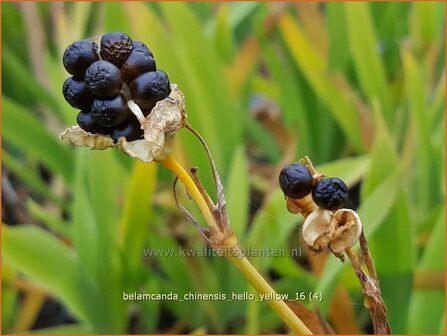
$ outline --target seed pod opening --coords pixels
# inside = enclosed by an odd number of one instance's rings
[[[173,85],[171,94],[164,99],[157,102],[151,113],[146,118],[136,104],[132,101],[128,101],[129,108],[139,110],[135,112],[141,128],[144,133],[144,138],[131,141],[126,140],[125,135],[121,136],[114,135],[115,139],[108,135],[100,134],[92,134],[85,131],[78,126],[74,126],[70,127],[61,134],[61,139],[67,139],[77,146],[86,147],[93,149],[101,150],[112,147],[120,149],[128,155],[141,160],[147,163],[154,161],[160,161],[164,159],[171,153],[173,140],[175,133],[185,125],[186,116],[184,94]]]
[[[310,249],[314,251],[319,252],[328,246],[333,234],[334,229],[332,221],[333,213],[330,211],[319,208],[310,214],[309,214],[303,224],[302,233],[305,241]]]
[[[352,247],[359,238],[362,231],[362,224],[360,219],[358,215],[355,211],[348,209],[340,209],[333,214],[333,218],[334,232],[331,240],[328,246],[335,255],[339,256],[345,251],[349,248]]]

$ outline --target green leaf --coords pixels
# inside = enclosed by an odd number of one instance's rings
[[[394,125],[394,114],[391,108],[388,93],[389,91],[386,85],[386,77],[383,64],[378,52],[378,43],[375,35],[373,23],[369,9],[368,3],[357,3],[344,3],[347,23],[347,32],[352,58],[360,84],[371,104],[375,100],[379,101],[383,113],[386,118],[389,125]]]
[[[408,332],[416,334],[421,333],[437,333],[442,320],[445,318],[445,290],[429,289],[421,289],[415,291],[412,296],[410,304],[408,320]],[[426,246],[421,259],[418,265],[417,270],[422,272],[427,271],[439,272],[441,274],[445,274],[445,229],[445,207],[440,214]]]
[[[33,334],[50,335],[54,334],[55,335],[61,335],[72,334],[77,335],[92,334],[93,332],[92,328],[89,326],[85,324],[66,324],[64,325],[46,328],[32,330],[26,334]]]
[[[49,229],[57,234],[67,238],[71,239],[72,232],[72,228],[69,223],[65,221],[55,214],[46,209],[36,202],[31,198],[26,201],[25,206],[31,215],[35,217],[45,225]]]
[[[418,208],[422,210],[426,210],[434,200],[432,190],[436,190],[440,182],[435,178],[439,176],[436,172],[437,163],[434,157],[430,133],[429,118],[427,118],[428,110],[425,103],[426,99],[426,87],[421,67],[417,62],[415,58],[407,48],[402,48],[401,52],[405,79],[405,85],[408,98],[409,107],[412,118],[412,126],[415,130],[416,142],[416,163],[419,174],[418,175],[416,191]]]
[[[4,94],[13,100],[18,104],[29,107],[36,106],[38,103],[45,104],[59,121],[63,123],[66,121],[66,113],[64,113],[57,99],[42,86],[31,73],[33,72],[24,66],[9,48],[4,47],[2,51],[2,56],[3,82],[8,85],[4,85]]]
[[[233,37],[230,25],[229,19],[229,8],[228,4],[222,3],[219,8],[216,19],[216,24],[214,34],[214,42],[215,48],[223,61],[227,62],[231,61],[234,52],[233,41]]]
[[[369,167],[370,159],[368,155],[364,155],[351,158],[342,159],[328,163],[316,166],[316,170],[319,172],[327,176],[334,176],[338,177],[344,181],[348,186],[352,186],[359,182],[366,173]]]
[[[73,180],[73,160],[69,149],[63,145],[58,139],[47,130],[43,122],[39,121],[30,111],[3,95],[2,107],[3,107],[2,119],[3,123],[3,133],[4,139],[19,148],[28,155],[41,162],[54,172],[60,174],[70,184]]]
[[[79,299],[79,291],[77,267],[78,258],[74,251],[53,236],[38,227],[29,225],[22,225],[12,228],[3,224],[2,229],[2,246],[3,258],[17,269],[31,278],[37,283],[51,293],[62,300],[79,319],[87,320],[86,312]]]
[[[410,22],[410,36],[417,50],[420,51],[424,50],[428,45],[432,44],[436,40],[443,29],[442,26],[445,22],[445,4],[427,1],[428,2],[414,2]]]
[[[148,229],[148,224],[152,211],[152,201],[156,185],[156,181],[157,173],[156,164],[146,164],[139,161],[135,161],[133,169],[125,196],[125,201],[120,221],[120,238],[124,255],[129,269],[130,275],[135,274],[142,265],[142,259],[144,243],[146,236],[152,234]]]
[[[23,182],[29,186],[31,190],[40,196],[44,197],[53,202],[65,208],[67,205],[64,200],[57,196],[53,192],[50,188],[45,182],[41,180],[35,171],[31,170],[29,166],[15,158],[8,152],[5,149],[2,154],[2,162],[6,168],[10,171]]]
[[[235,151],[233,156],[228,175],[225,192],[229,217],[233,230],[237,237],[242,237],[245,231],[247,225],[248,217],[249,193],[249,185],[248,166],[246,159],[245,151],[243,146],[239,146]]]
[[[342,70],[346,68],[351,58],[349,51],[349,47],[347,33],[347,25],[345,13],[342,3],[336,2],[326,2],[326,8],[327,12],[326,17],[326,22],[329,46],[329,68],[333,71]]]
[[[300,69],[311,87],[319,98],[327,107],[346,135],[349,139],[352,146],[358,151],[362,152],[364,147],[359,125],[359,117],[350,98],[333,83],[327,74],[327,62],[318,52],[307,38],[302,30],[289,15],[283,15],[280,21],[279,27],[286,44]]]

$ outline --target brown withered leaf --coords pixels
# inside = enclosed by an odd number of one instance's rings
[[[331,326],[322,318],[321,314],[317,311],[312,311],[302,304],[294,301],[286,301],[286,303],[295,314],[297,316],[301,319],[306,326],[310,329],[313,334],[335,334],[335,333]]]

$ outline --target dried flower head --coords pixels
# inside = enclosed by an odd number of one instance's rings
[[[355,244],[359,238],[362,231],[362,224],[360,219],[357,213],[350,209],[340,209],[333,214],[332,223],[334,227],[334,232],[331,240],[329,244],[329,247],[334,254],[340,257],[342,254],[344,252]]]
[[[339,258],[343,258],[343,252],[352,247],[359,238],[362,231],[362,225],[359,216],[353,210],[347,209],[343,209],[333,212],[320,208],[309,214],[304,222],[302,231],[304,239],[310,249],[318,253],[327,247]]]
[[[321,208],[316,208],[318,209],[309,214],[303,224],[302,233],[303,237],[307,244],[310,249],[316,252],[320,252],[327,247],[332,237],[334,229],[333,225],[332,220],[333,215],[331,211],[325,210]]]
[[[91,149],[103,150],[107,148],[117,148],[121,150],[131,157],[137,158],[147,163],[154,161],[161,161],[171,153],[171,146],[173,138],[176,132],[185,125],[186,117],[184,95],[175,85],[171,85],[171,94],[166,98],[157,102],[151,113],[145,118],[138,105],[131,100],[128,101],[128,106],[137,118],[141,125],[141,128],[144,132],[144,138],[132,141],[126,141],[125,137],[120,137],[116,143],[109,135],[97,134],[92,134],[83,130],[78,126],[72,126],[65,130],[61,135],[61,139],[67,139],[72,142],[75,146],[87,147]]]

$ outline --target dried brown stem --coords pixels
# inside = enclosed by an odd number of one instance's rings
[[[359,239],[359,241],[360,245],[363,257],[364,257],[365,264],[368,270],[369,275],[377,282],[378,282],[378,278],[377,274],[371,254],[364,234],[364,233],[363,229]]]
[[[374,334],[391,334],[391,330],[386,315],[387,309],[381,295],[380,289],[376,280],[369,277],[364,271],[355,253],[349,248],[346,253],[350,260],[356,275],[359,280],[364,296],[365,296],[364,301],[365,306],[369,309],[374,329]]]

